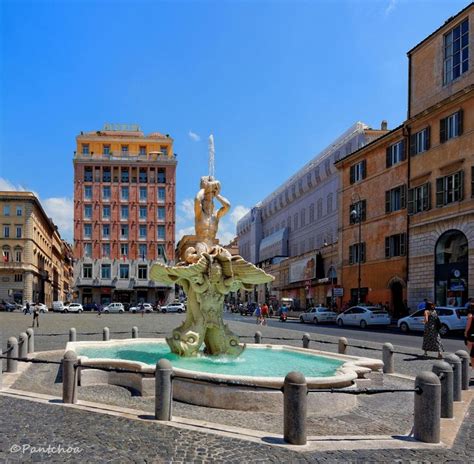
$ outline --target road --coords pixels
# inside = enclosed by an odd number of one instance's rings
[[[379,327],[369,328],[364,330],[359,327],[352,327],[346,326],[341,328],[334,324],[317,325],[306,323],[304,324],[295,319],[290,319],[283,323],[276,318],[268,319],[268,325],[274,327],[286,328],[290,330],[298,330],[298,331],[337,337],[346,337],[354,340],[375,342],[382,343],[388,342],[401,347],[413,348],[421,350],[422,342],[422,332],[413,332],[408,334],[404,334],[396,327]],[[463,342],[462,334],[451,334],[441,340],[446,351],[451,352],[466,348]],[[224,318],[228,321],[233,321],[244,322],[255,325],[257,331],[256,321],[254,317],[231,313],[225,313]]]

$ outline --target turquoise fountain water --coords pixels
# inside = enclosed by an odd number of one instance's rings
[[[118,359],[132,361],[137,361],[154,366],[159,359],[164,358],[168,359],[175,368],[206,373],[242,376],[275,377],[285,377],[289,371],[298,371],[309,377],[326,377],[333,376],[338,368],[343,365],[344,361],[281,349],[247,347],[245,351],[238,357],[216,356],[207,356],[202,353],[196,357],[181,357],[171,352],[167,344],[157,342],[104,347],[77,347],[77,355],[86,356],[91,359],[97,358]]]

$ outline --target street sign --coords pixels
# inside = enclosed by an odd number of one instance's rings
[[[333,293],[333,297],[343,297],[344,293],[344,289],[342,287],[332,288]]]

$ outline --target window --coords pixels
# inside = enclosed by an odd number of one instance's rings
[[[102,181],[105,182],[111,182],[111,171],[109,167],[103,167],[102,176]],[[110,187],[109,190],[110,192]],[[110,198],[110,195],[109,196]]]
[[[84,187],[84,199],[91,200],[92,198],[92,186],[88,185],[87,185],[85,186]]]
[[[460,171],[450,175],[439,178],[437,178],[436,183],[436,206],[440,207],[463,199],[463,182],[464,172]]]
[[[158,239],[165,239],[165,226],[163,225],[158,225],[157,230],[157,235]]]
[[[406,185],[400,186],[385,192],[385,209],[386,213],[388,213],[400,210],[406,207]]]
[[[146,155],[146,146],[140,146],[139,149],[139,155],[144,156]]]
[[[318,199],[317,204],[317,217],[318,219],[322,218],[323,212],[323,201],[322,199]]]
[[[92,219],[92,206],[91,204],[88,204],[84,205],[84,218],[90,219],[91,217]]]
[[[84,238],[88,238],[90,239],[92,235],[92,224],[88,223],[84,224]]]
[[[102,256],[105,257],[110,257],[110,243],[103,243],[102,246]]]
[[[138,265],[138,279],[147,279],[147,266],[145,265]]]
[[[440,120],[440,143],[443,143],[455,137],[462,135],[463,131],[463,110],[459,110],[459,111],[445,118]]]
[[[9,262],[10,260],[10,248],[8,247],[4,247],[2,251],[3,251],[3,261],[5,262]]]
[[[129,229],[128,225],[121,225],[120,230],[120,238],[123,239],[128,239],[129,233]]]
[[[92,279],[92,264],[83,264],[83,278],[88,279]]]
[[[146,259],[147,255],[147,245],[145,244],[139,244],[139,257],[144,260]]]
[[[350,246],[349,249],[349,264],[353,264],[361,262],[365,262],[365,243],[361,243],[359,244],[355,244]]]
[[[139,183],[147,183],[148,176],[147,175],[147,170],[145,169],[140,169],[139,174]]]
[[[92,167],[85,167],[84,170],[84,182],[92,182],[93,180],[93,174]]]
[[[139,200],[141,201],[145,201],[147,198],[147,187],[140,187],[139,190]]]
[[[129,181],[129,170],[125,168],[122,168],[121,173],[121,182],[128,183]]]
[[[89,144],[82,144],[82,154],[87,155],[89,154]]]
[[[306,224],[306,210],[304,209],[302,209],[300,215],[301,228],[302,226],[303,228]]]
[[[309,221],[311,225],[314,221],[315,217],[314,204],[311,204],[309,208]]]
[[[16,238],[22,238],[22,226],[16,226]]]
[[[9,216],[10,214],[10,205],[4,205],[3,210],[3,215],[5,216]]]
[[[327,176],[330,176],[331,172],[330,167],[330,159],[326,159],[324,164],[325,170]]]
[[[102,209],[102,215],[103,219],[109,219],[110,217],[110,206],[108,205],[104,205]]]
[[[128,155],[129,151],[129,146],[127,145],[121,145],[121,153],[125,155]]]
[[[103,224],[102,227],[102,238],[104,239],[108,239],[110,236],[110,225],[108,224]]]
[[[120,248],[121,256],[125,258],[128,257],[128,253],[129,249],[128,248],[128,244],[126,243],[122,243],[121,245],[120,243]]]
[[[147,217],[147,206],[140,206],[139,209],[139,219],[146,219]]]
[[[165,218],[165,207],[161,206],[158,206],[157,211],[157,218],[160,220],[164,220]]]
[[[122,205],[121,208],[121,219],[128,219],[129,217],[129,207],[125,205]]]
[[[22,262],[22,249],[20,248],[16,248],[15,251],[15,261],[18,262]]]
[[[110,200],[111,195],[111,191],[110,186],[104,186],[102,190],[102,196],[104,201]]]
[[[119,269],[119,278],[122,279],[128,279],[129,277],[129,265],[127,264],[120,264]]]
[[[350,183],[352,184],[356,182],[358,182],[366,178],[366,160],[362,160],[362,161],[350,167]]]
[[[351,224],[355,224],[359,222],[359,219],[361,222],[366,220],[366,200],[364,199],[365,200],[360,200],[360,201],[350,205],[349,215],[350,223]],[[356,211],[356,215],[353,214],[353,211]]]
[[[139,238],[142,239],[146,239],[147,235],[147,226],[145,225],[140,225],[139,228]]]
[[[405,145],[404,140],[402,140],[386,148],[386,167],[388,168],[400,162],[405,160]]]
[[[431,185],[429,182],[417,187],[408,190],[408,199],[407,203],[408,209],[408,214],[415,214],[420,212],[429,210],[431,207]]]
[[[468,63],[469,59],[468,52],[469,46],[468,27],[469,29],[468,19],[466,19],[444,36],[444,84],[448,84],[459,77],[468,70]]]
[[[4,225],[3,232],[4,232],[3,234],[4,238],[9,238],[10,236],[10,226],[8,225]]]
[[[88,242],[86,243],[84,243],[84,256],[87,257],[91,257],[92,255],[92,243]]]
[[[293,230],[297,230],[298,228],[298,214],[294,214],[293,221]]]
[[[388,258],[399,256],[404,256],[406,253],[406,233],[401,233],[403,234],[398,234],[387,237],[385,237],[385,257]]]
[[[129,187],[121,187],[121,200],[129,201]]]
[[[162,244],[158,244],[157,247],[157,254],[159,258],[165,258],[165,249],[163,245]]]
[[[17,206],[16,209],[16,216],[22,216],[23,208],[21,206]]]
[[[111,265],[109,264],[102,264],[101,267],[101,278],[104,279],[110,279],[111,277]]]
[[[430,127],[426,127],[426,128],[410,136],[410,155],[413,156],[420,153],[424,152],[430,149]]]
[[[327,212],[328,214],[332,212],[333,208],[333,194],[328,194],[327,199]]]
[[[157,193],[158,195],[158,200],[161,201],[165,201],[166,195],[165,188],[163,187],[158,187]]]
[[[162,146],[161,145],[160,150],[161,155],[166,156],[167,154],[167,148],[166,146]]]
[[[103,145],[103,154],[106,155],[110,155],[110,145]]]
[[[166,170],[163,168],[158,168],[157,175],[157,182],[160,183],[165,183],[166,181]]]
[[[23,280],[23,275],[21,274],[15,274],[14,277],[14,281],[17,282],[22,282]]]

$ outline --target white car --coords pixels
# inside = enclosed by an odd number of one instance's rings
[[[335,322],[337,317],[336,313],[328,308],[324,307],[312,307],[304,313],[300,315],[300,322],[304,323],[307,322],[312,322],[316,324],[323,322]]]
[[[163,313],[172,312],[176,312],[181,313],[186,311],[185,305],[182,303],[178,303],[174,302],[164,306],[161,306],[161,310]]]
[[[31,311],[32,313],[36,306],[37,307],[40,313],[45,313],[49,312],[48,308],[45,304],[41,303],[36,303],[38,304],[30,304],[30,313]],[[22,311],[26,311],[26,305],[24,305],[22,309]]]
[[[78,303],[70,303],[69,305],[65,306],[64,307],[64,311],[65,313],[72,312],[82,313],[84,309],[83,308],[82,304]]]
[[[144,309],[147,313],[153,312],[153,308],[151,304],[147,303],[143,303]],[[129,312],[135,313],[143,311],[141,310],[140,304],[136,306],[134,306],[129,308]]]
[[[435,307],[441,322],[441,327],[439,331],[440,335],[445,336],[451,331],[462,331],[465,329],[467,321],[467,310],[462,307]],[[398,326],[402,332],[417,331],[424,331],[424,310],[419,310],[414,313],[398,320]]]
[[[106,313],[110,313],[114,312],[119,313],[123,313],[125,312],[124,305],[121,303],[110,303],[110,304],[104,307],[102,311],[102,312]]]
[[[387,326],[390,325],[391,321],[390,315],[385,311],[377,307],[371,306],[355,306],[348,309],[337,317],[336,321],[338,326],[351,325],[359,326],[363,329],[370,325],[383,325]]]

